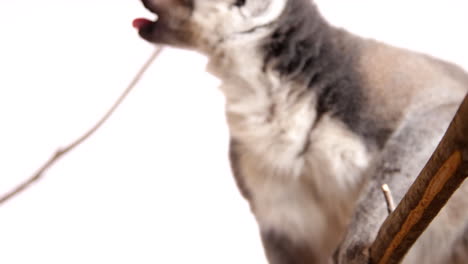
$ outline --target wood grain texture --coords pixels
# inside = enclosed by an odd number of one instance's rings
[[[443,138],[430,159],[395,210],[383,223],[373,244],[370,249],[371,264],[388,264],[399,263],[411,247],[458,188],[468,176],[468,95],[461,105]]]

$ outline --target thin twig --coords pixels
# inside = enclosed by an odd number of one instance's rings
[[[395,209],[395,205],[393,197],[390,189],[388,185],[387,184],[383,184],[382,187],[381,187],[386,201],[389,214],[391,214]]]
[[[49,160],[45,163],[29,178],[17,186],[17,187],[0,197],[0,206],[6,202],[28,188],[34,183],[41,179],[45,171],[47,170],[57,161],[63,156],[71,151],[85,141],[97,131],[109,118],[121,104],[136,85],[138,83],[142,76],[153,62],[159,55],[164,48],[158,46],[135,76],[124,91],[111,107],[102,117],[98,122],[85,133],[67,146],[56,151]]]

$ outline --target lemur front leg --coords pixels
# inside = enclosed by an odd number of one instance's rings
[[[449,121],[456,110],[456,106],[443,106],[412,118],[405,123],[387,143],[380,156],[371,168],[367,171],[368,183],[364,188],[344,240],[335,254],[335,262],[341,264],[358,264],[369,263],[369,248],[374,240],[381,225],[388,215],[387,205],[381,188],[382,184],[388,184],[392,191],[394,200],[398,204],[425,164],[430,157],[444,133]]]

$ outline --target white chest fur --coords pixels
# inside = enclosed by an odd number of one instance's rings
[[[261,128],[253,125],[250,132],[245,132],[250,138],[245,138],[250,144],[246,144],[241,155],[241,174],[246,186],[252,194],[252,209],[262,230],[272,229],[287,234],[291,237],[310,244],[317,248],[330,252],[334,249],[341,238],[355,204],[355,200],[363,179],[363,171],[367,168],[370,158],[364,146],[358,138],[337,121],[324,116],[319,123],[311,130],[300,124],[296,124],[297,120],[290,123],[298,125],[290,127],[290,131],[275,131],[274,125],[267,128]],[[306,152],[299,155],[297,150],[303,149],[306,140],[310,140]],[[296,114],[305,119],[301,111]],[[291,120],[301,118],[292,116]],[[271,128],[270,135],[266,132]],[[255,130],[259,133],[255,136]],[[243,127],[248,130],[247,126]]]
[[[326,115],[317,120],[314,93],[299,84],[282,80],[273,74],[261,72],[260,61],[255,59],[254,53],[250,54],[245,50],[237,55],[240,60],[233,60],[223,67],[216,68],[211,65],[210,70],[224,80],[221,89],[226,97],[226,109],[231,136],[242,144],[239,155],[242,180],[252,195],[251,206],[262,230],[272,229],[289,234],[289,237],[301,240],[323,250],[332,251],[341,237],[355,203],[359,189],[363,180],[363,172],[370,162],[370,156],[361,139],[338,120]],[[222,68],[230,70],[226,73],[222,72]]]

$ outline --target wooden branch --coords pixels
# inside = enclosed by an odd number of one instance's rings
[[[54,155],[29,178],[17,186],[17,187],[0,197],[0,206],[30,187],[34,183],[41,179],[44,173],[48,169],[63,156],[71,151],[84,142],[98,130],[109,118],[121,104],[128,95],[133,89],[141,78],[144,73],[158,56],[162,52],[162,47],[157,47],[153,53],[137,73],[125,90],[111,107],[98,122],[85,133],[67,146],[56,151]]]
[[[380,229],[376,239],[370,249],[371,264],[395,264],[400,262],[411,247],[446,203],[451,196],[468,176],[468,95],[464,100],[440,143],[428,162],[393,213],[385,220]]]

